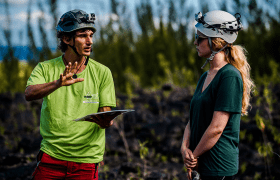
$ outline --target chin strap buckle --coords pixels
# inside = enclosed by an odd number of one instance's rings
[[[206,61],[201,68],[202,69],[206,66],[208,62],[212,61],[216,53],[217,52],[212,52],[212,53],[209,58],[208,57]]]
[[[204,65],[200,68],[203,69],[209,61],[212,61],[215,55],[226,48],[228,46],[228,42],[225,46],[218,51],[213,51],[212,48],[212,43],[210,47],[212,52],[212,53],[208,59],[207,57],[206,63],[205,61]]]

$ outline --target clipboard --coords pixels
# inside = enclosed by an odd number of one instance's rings
[[[113,118],[111,119],[113,119],[120,115],[124,113],[132,112],[136,111],[131,109],[127,109],[125,110],[115,110],[103,112],[99,112],[87,115],[83,117],[73,120],[74,121],[78,122],[79,121],[88,121],[85,119],[90,119],[92,116],[101,115],[101,116],[104,115],[112,116]]]

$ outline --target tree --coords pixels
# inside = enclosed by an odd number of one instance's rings
[[[1,65],[3,74],[2,84],[2,88],[1,86],[2,91],[5,91],[14,92],[18,91],[20,87],[19,86],[18,79],[19,81],[19,63],[17,58],[15,58],[13,51],[13,46],[11,42],[11,31],[10,22],[11,22],[9,10],[9,4],[7,0],[4,1],[5,8],[7,28],[4,31],[5,38],[7,42],[8,48],[8,53],[4,56],[2,66]]]

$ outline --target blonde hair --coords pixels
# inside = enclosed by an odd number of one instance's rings
[[[250,106],[250,101],[251,93],[254,87],[255,86],[253,81],[250,76],[250,71],[251,67],[247,61],[247,57],[246,56],[247,52],[245,48],[239,45],[235,45],[229,44],[227,48],[224,49],[225,55],[225,60],[229,63],[231,64],[238,69],[241,74],[243,83],[243,90],[242,105],[242,109],[241,113],[244,115],[248,115],[248,109],[251,105]],[[213,48],[214,51],[220,49],[225,46],[227,42],[220,38],[212,38]]]

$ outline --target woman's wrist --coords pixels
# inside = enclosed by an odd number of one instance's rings
[[[194,150],[193,155],[196,160],[198,157],[199,157],[196,151],[197,150]]]
[[[189,147],[184,144],[182,144],[181,149],[181,153],[187,150],[188,148]]]

